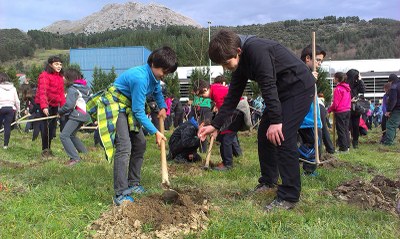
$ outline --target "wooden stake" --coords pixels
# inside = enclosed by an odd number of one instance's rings
[[[319,156],[318,137],[318,133],[317,116],[317,110],[318,104],[317,97],[317,86],[315,83],[314,107],[314,138],[315,144],[314,142],[315,154],[315,159],[317,164],[319,164],[320,163]],[[314,73],[316,70],[316,39],[315,32],[312,32],[312,52],[313,68]]]

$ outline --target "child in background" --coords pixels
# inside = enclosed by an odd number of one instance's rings
[[[346,83],[347,77],[345,73],[341,72],[337,72],[334,76],[334,82],[337,84],[334,90],[333,99],[332,103],[328,110],[328,113],[334,112],[336,124],[336,129],[338,137],[337,142],[339,148],[339,152],[347,152],[350,146],[349,123],[350,119],[351,99],[350,87],[348,83]]]
[[[83,79],[82,74],[78,70],[70,69],[65,72],[66,85],[68,88],[67,92],[66,103],[58,110],[59,116],[68,115],[68,119],[65,124],[60,135],[61,141],[66,152],[70,159],[66,164],[68,166],[72,166],[81,161],[81,159],[78,153],[86,153],[87,149],[86,148],[76,135],[81,126],[86,122],[90,120],[90,116],[86,111],[86,103],[91,93],[91,91],[85,79]]]
[[[14,115],[19,115],[20,107],[20,102],[17,91],[13,84],[9,81],[11,81],[8,75],[4,72],[0,72],[0,128],[4,127],[4,141],[3,148],[6,149],[8,148],[9,141],[11,133],[11,125],[14,119]]]
[[[39,75],[36,95],[35,96],[35,104],[37,105],[35,111],[37,117],[44,117],[55,116],[58,112],[58,108],[64,105],[66,101],[64,93],[64,84],[62,64],[61,58],[57,56],[49,57],[44,71]],[[36,127],[34,123],[34,134],[33,139],[37,136],[35,132],[35,128],[40,128],[42,141],[42,157],[46,158],[53,156],[51,149],[51,143],[56,133],[57,122],[57,118],[53,118],[48,120],[43,120],[38,123],[41,127]]]
[[[176,128],[170,138],[168,143],[169,145],[169,152],[167,158],[169,160],[173,160],[178,163],[183,163],[200,161],[202,157],[196,152],[200,145],[200,141],[197,136],[198,128],[204,125],[209,125],[210,121],[201,122],[200,126],[194,117],[193,117]]]
[[[232,116],[225,120],[225,122],[221,128],[220,132],[217,137],[217,139],[220,143],[220,153],[222,158],[222,162],[212,169],[219,171],[223,171],[231,169],[233,166],[233,155],[240,156],[242,152],[238,143],[237,132],[240,130],[247,130],[252,126],[251,120],[250,107],[245,97],[242,97],[237,106]],[[199,97],[209,98],[215,102],[215,106],[218,111],[223,104],[229,89],[226,85],[222,84],[227,81],[222,75],[215,78],[214,82],[216,82],[210,86],[205,80],[199,80],[195,85],[194,90]]]
[[[391,87],[391,83],[390,82],[386,82],[384,86],[384,90],[385,94],[383,95],[382,104],[382,117],[381,126],[382,134],[381,138],[380,143],[383,144],[385,137],[386,132],[386,128],[387,116],[385,116],[386,111],[387,101],[389,96],[389,92]]]

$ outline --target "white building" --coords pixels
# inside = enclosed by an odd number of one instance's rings
[[[360,73],[366,85],[366,90],[365,97],[377,101],[381,99],[384,93],[383,86],[387,81],[390,74],[394,73],[400,76],[400,59],[377,59],[375,60],[340,60],[342,61],[325,60],[322,64],[322,69],[330,74],[328,78],[331,82],[331,86],[333,87],[333,75],[337,72],[346,72],[351,69],[357,69]],[[195,68],[208,69],[208,66],[201,66],[197,67],[178,67],[177,71],[179,79],[181,83],[181,96],[185,98],[189,96],[189,78]],[[223,74],[223,68],[220,66],[211,66],[211,82],[219,75]],[[248,86],[245,91],[249,93],[250,89]]]

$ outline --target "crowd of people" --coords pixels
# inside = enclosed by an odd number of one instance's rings
[[[103,146],[107,160],[113,161],[114,204],[120,205],[124,202],[134,202],[133,194],[146,192],[141,182],[141,172],[146,145],[146,135],[154,135],[158,146],[168,138],[160,131],[159,118],[165,119],[165,129],[173,131],[168,141],[169,151],[167,159],[179,163],[190,163],[202,160],[197,150],[203,153],[211,146],[207,144],[208,134],[219,142],[221,161],[212,168],[218,171],[231,170],[234,166],[234,157],[240,157],[243,153],[237,132],[257,128],[258,157],[260,165],[260,177],[254,191],[276,190],[276,198],[264,208],[267,212],[275,208],[293,209],[300,199],[301,179],[299,157],[304,160],[303,167],[305,175],[316,176],[316,152],[321,153],[323,144],[326,152],[332,154],[349,152],[350,147],[358,148],[360,135],[365,135],[370,128],[381,125],[383,134],[380,142],[385,145],[392,145],[400,122],[400,80],[395,74],[391,74],[381,103],[367,101],[363,96],[365,86],[359,71],[355,69],[334,74],[335,87],[331,104],[326,106],[322,94],[316,95],[317,71],[327,54],[320,46],[316,46],[314,57],[312,45],[306,46],[299,57],[276,41],[250,36],[239,35],[229,30],[220,30],[211,39],[208,52],[210,59],[233,73],[229,84],[224,76],[215,77],[213,85],[202,79],[193,82],[193,100],[183,105],[177,97],[171,94],[160,85],[164,77],[177,71],[178,61],[175,51],[169,47],[163,47],[153,51],[144,65],[134,67],[119,75],[108,88],[100,92],[92,92],[80,71],[75,69],[63,69],[62,60],[55,56],[48,59],[44,71],[39,75],[37,87],[32,86],[27,78],[19,88],[20,96],[7,74],[0,72],[0,123],[4,131],[4,150],[9,147],[12,122],[19,119],[22,98],[25,114],[30,114],[25,133],[33,131],[32,140],[41,135],[42,158],[52,157],[51,143],[56,136],[57,122],[60,122],[60,139],[68,158],[66,166],[73,166],[81,161],[81,154],[88,151],[76,134],[84,124],[90,122],[97,126],[95,140]],[[242,95],[249,78],[259,84],[260,94],[251,99]],[[330,136],[329,129],[331,112],[334,116],[338,148],[336,151]],[[315,142],[316,133],[321,140]],[[39,119],[31,123],[29,119]]]

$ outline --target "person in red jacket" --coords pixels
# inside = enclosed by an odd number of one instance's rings
[[[61,58],[55,56],[51,56],[48,60],[44,71],[39,75],[38,82],[37,90],[35,98],[35,102],[39,108],[40,113],[40,117],[46,117],[56,115],[58,114],[58,107],[64,105],[66,101],[64,91],[64,82],[63,77],[62,62]],[[51,119],[42,121],[41,133],[42,141],[42,157],[46,157],[53,156],[51,149],[51,140],[55,135],[57,123],[56,117]]]

